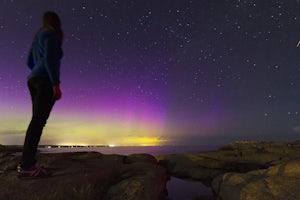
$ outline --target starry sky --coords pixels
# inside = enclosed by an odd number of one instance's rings
[[[26,58],[34,35],[41,25],[42,14],[48,10],[56,11],[61,18],[65,36],[63,46],[64,55],[61,67],[61,86],[64,97],[56,103],[43,133],[41,144],[93,144],[116,145],[187,145],[222,144],[237,140],[298,140],[300,135],[300,48],[296,48],[300,37],[300,0],[294,0],[77,0],[71,1],[51,0],[0,0],[0,144],[23,144],[26,129],[31,117],[31,103],[25,77],[30,73],[25,64]]]

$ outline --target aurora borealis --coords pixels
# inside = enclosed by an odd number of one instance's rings
[[[285,1],[281,0],[264,1],[246,0],[101,0],[50,1],[39,0],[1,0],[0,8],[0,144],[22,144],[27,126],[31,116],[31,104],[26,82],[28,71],[25,64],[26,57],[34,35],[40,26],[42,13],[48,9],[57,12],[61,18],[65,35],[63,46],[64,54],[61,67],[61,85],[63,96],[55,105],[42,136],[41,144],[86,144],[119,145],[212,144],[225,143],[236,140],[295,140],[299,138],[300,130],[300,50],[296,46],[300,38],[300,2],[296,0]]]

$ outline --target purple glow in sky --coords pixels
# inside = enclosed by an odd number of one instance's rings
[[[64,96],[55,106],[42,137],[41,144],[98,144],[131,145],[192,144],[225,143],[235,140],[246,139],[269,140],[294,140],[299,138],[300,116],[300,50],[295,47],[300,37],[300,5],[299,1],[207,0],[168,0],[164,1],[152,0],[95,0],[55,1],[33,0],[27,1],[15,0],[5,0],[0,3],[0,144],[22,144],[27,126],[31,116],[31,104],[26,82],[28,71],[25,64],[26,57],[34,35],[40,26],[43,12],[51,9],[60,15],[65,35],[63,47],[64,53],[61,69],[61,86]]]

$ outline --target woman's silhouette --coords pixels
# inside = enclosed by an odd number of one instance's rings
[[[44,13],[42,26],[36,34],[32,43],[27,60],[27,66],[32,70],[28,77],[28,87],[31,95],[32,103],[32,118],[28,127],[24,143],[22,159],[18,167],[18,174],[19,178],[35,178],[48,176],[48,174],[44,168],[37,166],[35,157],[39,141],[44,127],[56,100],[60,99],[62,94],[59,86],[60,82],[60,61],[63,55],[61,47],[63,39],[63,32],[61,28],[61,22],[59,17],[56,13],[48,11]]]

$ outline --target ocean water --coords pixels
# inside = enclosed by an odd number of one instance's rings
[[[154,156],[170,154],[191,153],[197,153],[215,150],[221,146],[203,145],[201,146],[151,146],[139,147],[135,146],[117,147],[73,147],[51,148],[41,148],[39,149],[41,153],[50,153],[71,152],[90,151],[99,152],[103,154],[115,154],[126,155],[142,153],[150,154]],[[193,200],[197,197],[204,195],[205,196],[213,196],[211,189],[207,187],[198,181],[192,181],[184,180],[173,177],[172,176],[169,182],[168,180],[167,186],[168,196],[168,200]]]
[[[205,186],[205,185],[198,181],[194,181],[184,180],[173,177],[171,177],[170,182],[169,180],[167,184],[168,196],[168,200],[195,200],[196,197],[205,196],[213,196],[213,192],[212,192],[211,188]]]
[[[207,145],[203,145],[199,146],[128,146],[106,147],[71,147],[51,148],[49,145],[49,148],[39,148],[40,152],[43,153],[51,153],[70,152],[91,151],[98,152],[104,154],[115,154],[126,155],[143,153],[150,154],[154,156],[170,154],[189,153],[198,153],[202,152],[215,150],[219,148],[219,146]]]

